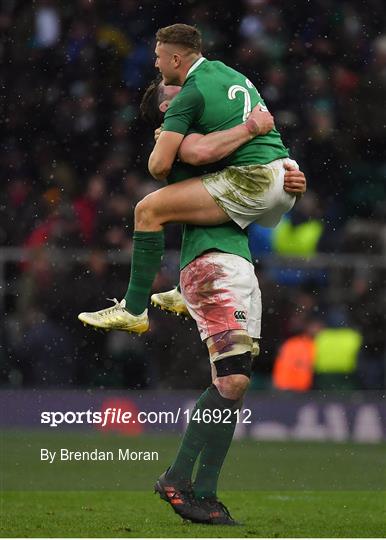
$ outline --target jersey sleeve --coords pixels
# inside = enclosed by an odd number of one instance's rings
[[[183,88],[181,92],[174,98],[165,114],[163,126],[163,131],[169,131],[179,133],[185,135],[190,131],[191,126],[200,118],[204,109],[204,100],[202,95],[195,85],[190,85],[190,86]]]

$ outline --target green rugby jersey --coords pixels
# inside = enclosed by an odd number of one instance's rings
[[[164,117],[163,130],[185,134],[189,131],[193,131],[203,134],[229,129],[244,122],[252,108],[259,103],[265,105],[255,86],[243,75],[219,61],[210,61],[201,57],[190,69],[180,92],[172,101]],[[217,170],[231,165],[265,164],[280,158],[289,157],[288,149],[284,146],[280,135],[277,130],[273,129],[266,135],[257,137],[243,145],[233,153],[222,161]]]
[[[206,227],[202,226],[184,225],[180,258],[180,269],[182,269],[192,261],[206,251],[218,250],[227,253],[238,255],[252,262],[251,254],[249,248],[247,233],[231,221],[222,225]],[[168,184],[172,184],[202,174],[198,167],[194,167],[178,161],[176,161],[168,178]]]

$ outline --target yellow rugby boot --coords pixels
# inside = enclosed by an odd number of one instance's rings
[[[163,310],[173,313],[177,315],[182,315],[185,317],[190,318],[191,316],[188,310],[183,297],[179,291],[177,287],[169,291],[153,294],[151,297],[151,301],[152,305]]]
[[[141,315],[134,315],[130,313],[125,309],[126,302],[124,298],[119,302],[116,298],[108,300],[114,301],[114,306],[94,312],[83,312],[78,315],[78,319],[86,326],[86,324],[95,328],[107,331],[112,330],[118,330],[140,334],[141,334],[147,331],[149,327],[149,321],[147,312],[147,308]]]

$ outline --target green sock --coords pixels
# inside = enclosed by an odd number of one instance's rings
[[[126,305],[126,309],[131,313],[135,315],[141,314],[147,307],[149,297],[153,282],[161,266],[161,262],[164,251],[164,233],[162,229],[161,231],[150,232],[134,231],[133,240],[133,249],[131,265],[131,272],[129,285],[125,295]]]
[[[203,410],[209,411],[209,418],[212,418],[211,413],[216,410],[232,409],[236,401],[223,398],[219,393],[216,386],[212,385],[199,398],[192,412],[190,421],[182,441],[176,458],[169,470],[167,474],[168,479],[173,480],[182,484],[190,482],[195,462],[202,449],[209,443],[212,451],[217,454],[218,450],[223,462],[225,457],[224,450],[224,440],[228,449],[230,444],[228,424],[203,421]],[[200,421],[196,420],[195,413],[199,414]],[[232,434],[233,436],[234,426],[233,424]],[[231,413],[231,417],[236,416]],[[223,428],[227,425],[227,429]]]
[[[196,477],[194,483],[194,489],[195,495],[199,498],[207,498],[205,497],[215,498],[217,493],[217,485],[222,466],[230,447],[233,437],[236,425],[237,416],[234,414],[229,418],[230,423],[221,423],[214,425],[211,439],[205,445],[201,452]]]

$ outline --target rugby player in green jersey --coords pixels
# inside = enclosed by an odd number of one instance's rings
[[[217,497],[217,484],[220,472],[231,443],[243,397],[248,385],[251,371],[252,357],[258,354],[257,340],[260,336],[261,316],[261,294],[253,266],[246,233],[232,221],[212,227],[184,225],[180,262],[182,295],[176,290],[171,293],[174,311],[178,304],[186,310],[186,304],[197,325],[201,338],[208,347],[212,376],[212,384],[199,398],[192,412],[192,416],[173,464],[156,482],[155,489],[181,517],[195,522],[224,525],[236,524],[225,505]],[[233,145],[243,144],[236,128],[210,135],[189,134],[178,151],[182,161],[200,164],[207,160],[209,154],[215,159],[226,151],[234,151]],[[167,110],[171,100],[181,89],[160,84],[150,86],[140,106],[145,119],[156,125],[163,120],[154,113],[155,107],[163,113]],[[285,179],[285,188],[295,195],[305,192],[305,179],[303,174],[289,164]],[[199,172],[199,168],[177,161],[173,167],[168,179],[168,184],[173,184]],[[209,422],[203,424],[201,416],[204,410],[212,417]],[[192,485],[193,467],[198,460],[197,472]],[[169,294],[161,292],[158,296],[158,305],[162,305],[162,297]],[[230,415],[230,422],[224,420],[226,415]],[[220,415],[223,422],[215,420]]]
[[[185,226],[181,254],[181,280],[183,291],[191,313],[196,321],[201,337],[207,343],[212,369],[212,386],[207,389],[198,400],[174,463],[157,481],[155,489],[182,518],[201,523],[231,525],[235,523],[228,510],[217,498],[217,481],[234,433],[237,417],[249,379],[253,341],[260,336],[261,298],[259,287],[251,262],[247,234],[232,221],[215,227]],[[237,127],[222,133],[205,136],[194,134],[188,135],[180,148],[180,157],[186,161],[202,163],[210,152],[212,156],[221,155],[225,145],[230,152],[243,142]],[[181,89],[157,83],[149,87],[140,106],[146,119],[155,126],[162,122],[161,111],[165,112],[171,100]],[[198,169],[178,160],[167,179],[170,185],[198,173]],[[294,169],[287,172],[285,186],[294,193],[302,193],[305,189],[304,174]],[[204,410],[215,419],[220,415],[229,415],[229,422],[210,421],[205,423],[198,421]],[[192,486],[191,479],[194,464],[199,459],[195,480]]]
[[[147,309],[148,299],[155,276],[159,270],[164,249],[163,226],[171,221],[199,225],[217,225],[232,221],[243,229],[256,220],[267,226],[275,226],[283,214],[293,206],[296,197],[283,191],[284,164],[291,161],[276,129],[263,130],[250,113],[252,107],[268,114],[264,103],[253,84],[243,75],[219,62],[209,62],[201,55],[201,38],[197,29],[188,25],[176,24],[157,31],[156,64],[162,74],[165,85],[182,85],[182,89],[166,112],[163,129],[149,158],[149,170],[155,178],[164,179],[169,175],[185,135],[191,131],[207,136],[233,128],[244,133],[243,144],[229,154],[208,155],[205,161],[216,162],[215,172],[200,175],[155,191],[138,203],[135,210],[135,227],[130,282],[124,299],[109,308],[95,312],[79,314],[79,320],[98,328],[117,329],[141,333],[149,328]]]

